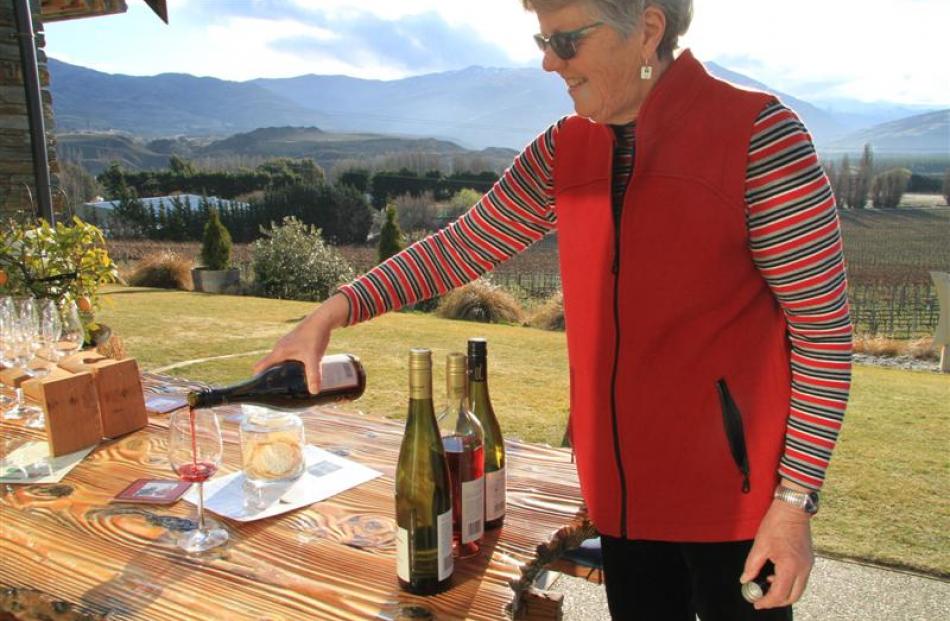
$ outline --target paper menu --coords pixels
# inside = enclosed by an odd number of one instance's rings
[[[258,520],[282,514],[320,501],[378,477],[382,473],[312,445],[307,445],[304,449],[306,469],[303,475],[296,481],[283,487],[275,486],[267,491],[270,499],[260,508],[260,504],[248,503],[250,485],[241,471],[205,482],[205,508],[220,516],[242,522]],[[190,503],[198,504],[198,490],[194,486],[183,498]]]
[[[44,441],[30,441],[23,444],[0,459],[0,483],[25,484],[58,483],[96,447],[91,447],[57,457],[51,457],[48,444]]]

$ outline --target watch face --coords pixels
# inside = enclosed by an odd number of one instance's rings
[[[812,492],[808,494],[807,493],[804,509],[807,513],[812,514],[817,513],[819,505],[819,496],[817,492]]]

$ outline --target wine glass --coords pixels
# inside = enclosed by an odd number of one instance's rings
[[[13,332],[14,310],[13,298],[9,296],[0,296],[0,366],[9,368],[14,366],[15,361],[13,357]],[[5,394],[0,394],[0,405],[5,407],[13,403],[15,400]]]
[[[169,421],[169,459],[172,467],[182,481],[198,483],[198,527],[182,534],[178,541],[179,548],[191,553],[202,552],[227,542],[230,534],[220,523],[212,522],[206,526],[204,510],[203,483],[214,475],[222,458],[223,446],[221,433],[216,414],[211,409],[190,409],[173,411]]]
[[[29,364],[35,357],[33,342],[35,338],[34,307],[32,298],[14,298],[11,305],[4,310],[4,321],[3,356],[5,366],[20,368],[30,377],[36,376],[34,370],[29,368]],[[16,420],[21,419],[28,415],[33,415],[43,412],[34,406],[27,406],[23,400],[22,388],[16,386],[15,391],[16,400],[13,407],[4,412],[4,418],[8,420]]]
[[[61,340],[57,348],[63,351],[57,353],[64,355],[80,350],[85,337],[85,331],[75,301],[64,302],[61,312]]]
[[[40,304],[40,336],[43,348],[48,359],[54,362],[59,359],[59,352],[57,346],[62,336],[63,328],[59,310],[55,301],[48,298],[42,300]]]

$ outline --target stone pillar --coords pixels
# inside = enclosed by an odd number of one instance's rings
[[[35,197],[35,184],[26,97],[20,51],[16,34],[16,24],[12,0],[0,0],[0,219],[35,209],[35,198],[31,205],[31,197]],[[53,186],[57,185],[55,174],[58,170],[54,149],[52,100],[49,89],[50,78],[44,49],[45,41],[38,0],[31,0],[36,41],[46,129],[48,153]],[[59,202],[54,195],[54,207]]]

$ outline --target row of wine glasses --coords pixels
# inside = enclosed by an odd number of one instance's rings
[[[51,299],[38,299],[31,297],[0,296],[0,363],[6,367],[21,368],[31,377],[43,377],[49,374],[49,369],[43,365],[38,365],[34,363],[39,357],[56,363],[63,355],[79,349],[84,339],[84,329],[75,303],[68,303],[61,306]],[[21,388],[16,387],[14,399],[6,398],[5,406],[12,402],[12,406],[4,411],[3,418],[8,420],[28,418],[27,427],[42,429],[45,425],[42,409],[24,404]]]

